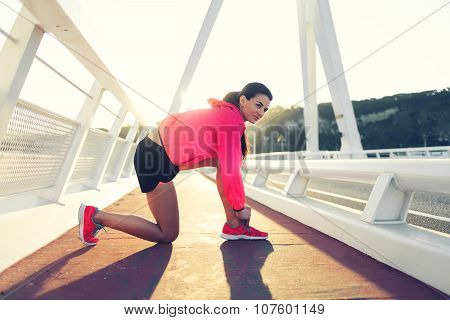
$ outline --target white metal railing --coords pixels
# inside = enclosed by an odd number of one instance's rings
[[[112,137],[109,133],[96,129],[90,128],[87,136],[75,166],[74,171],[71,178],[71,182],[77,182],[89,180],[94,178],[100,162]]]
[[[27,102],[18,100],[9,121],[6,133],[0,144],[0,196],[7,195],[44,188],[52,187],[54,183],[79,124],[75,121],[47,111]]]
[[[344,202],[351,203],[351,207],[359,210],[363,211],[364,208],[368,201],[366,200],[344,195],[312,188],[308,187],[308,192],[313,192],[311,193],[321,195],[329,199],[339,200],[339,202]],[[447,223],[450,223],[450,218],[445,217],[437,215],[413,210],[409,210],[408,212],[413,215],[422,217]],[[284,186],[285,181],[279,181],[272,179],[270,181],[275,184]],[[331,200],[326,200],[330,202],[335,203],[335,201]],[[349,206],[348,204],[344,204],[344,206]]]
[[[267,153],[251,154],[247,156],[247,159],[261,158],[276,159],[282,160],[289,158],[293,154],[300,159],[338,159],[361,158],[450,158],[450,146],[441,146],[437,147],[407,148],[385,149],[364,150],[360,152],[323,151],[313,152],[302,151],[288,152],[279,152]]]
[[[331,192],[313,188],[308,183],[307,195],[315,199],[319,199],[330,203],[340,205],[361,211],[363,211],[368,201],[363,199],[341,194],[342,193]],[[412,221],[406,221],[413,224],[419,226],[442,232],[449,233],[450,228],[450,217],[442,216],[442,210],[438,213],[434,213],[432,214],[424,212],[409,209],[408,214],[408,218],[414,217],[420,217],[419,220],[415,219]],[[278,175],[276,178],[270,178],[269,187],[278,188],[282,189],[287,182],[284,178],[288,177],[286,174],[282,174],[283,179],[280,180]],[[250,182],[255,175],[251,173],[246,174],[245,181]],[[426,223],[427,220],[433,222],[432,224]],[[433,199],[428,203],[432,203],[437,199]],[[414,206],[414,197],[411,206]],[[372,186],[372,184],[367,184],[367,186]],[[334,179],[330,182],[333,183]],[[358,186],[362,186],[359,183]]]
[[[436,147],[409,148],[386,149],[370,150],[365,150],[364,153],[367,157],[371,158],[375,157],[376,158],[450,158],[450,146],[440,146]]]
[[[46,189],[53,187],[62,167],[74,137],[81,124],[76,121],[51,112],[23,100],[18,100],[8,124],[4,138],[0,143],[0,197],[13,195],[18,193]],[[90,128],[77,159],[70,181],[72,183],[77,183],[93,179],[98,170],[107,147],[113,137],[111,134],[97,129]],[[107,165],[107,173],[111,174],[123,167],[119,162],[119,154],[126,151],[127,144],[125,140],[118,137],[115,146],[114,151]],[[130,178],[133,168],[133,157],[137,144],[133,143],[131,147],[131,151],[126,159],[121,176]]]
[[[117,162],[120,158],[119,155],[128,151],[126,149],[127,145],[126,140],[120,137],[117,137],[116,140],[113,151],[106,170],[105,175],[105,179],[109,179],[116,174],[116,170],[118,170],[121,168],[121,164]]]
[[[251,155],[245,162],[243,168],[244,175],[256,173],[250,183],[245,183],[246,195],[254,200],[283,213],[301,222],[333,237],[379,260],[445,292],[450,294],[450,282],[448,276],[450,268],[450,235],[419,227],[406,223],[406,217],[414,193],[419,191],[445,193],[450,194],[450,160],[445,158],[425,159],[355,159],[315,160],[303,159],[296,153],[277,153],[273,154]],[[334,206],[305,195],[310,178],[317,178],[375,184],[362,214],[356,210],[340,206]],[[290,177],[283,189],[275,190],[266,186],[269,176],[275,173],[289,173]],[[441,219],[445,224],[447,219]]]
[[[352,159],[346,160],[342,159],[334,161],[310,160],[256,160],[248,159],[245,164],[245,169],[249,171],[262,171],[266,174],[281,173],[292,173],[300,171],[302,179],[317,178],[339,180],[374,184],[380,175],[387,172],[395,173],[397,186],[403,190],[450,193],[450,161],[446,159]]]

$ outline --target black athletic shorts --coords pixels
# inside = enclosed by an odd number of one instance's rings
[[[160,182],[166,183],[172,181],[179,172],[179,167],[173,164],[167,155],[164,148],[156,143],[147,136],[142,140],[140,141],[137,147],[134,158],[134,164],[140,187],[142,192],[145,193],[153,191]]]

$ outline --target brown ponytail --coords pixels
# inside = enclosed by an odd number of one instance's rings
[[[234,105],[240,109],[239,98],[241,96],[240,92],[234,91],[226,94],[222,101],[224,101],[228,102]],[[242,159],[245,160],[246,156],[247,155],[249,151],[247,145],[248,145],[248,141],[245,132],[245,130],[241,137],[241,143]]]

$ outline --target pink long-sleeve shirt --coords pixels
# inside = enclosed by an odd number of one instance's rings
[[[201,161],[208,161],[218,160],[218,169],[222,182],[224,195],[234,210],[241,210],[245,204],[245,195],[241,172],[242,159],[241,142],[241,137],[245,130],[245,123],[239,109],[231,103],[215,99],[209,99],[210,108],[193,110],[168,116],[159,125],[159,131],[163,145],[169,158],[173,164],[182,167],[187,167]]]

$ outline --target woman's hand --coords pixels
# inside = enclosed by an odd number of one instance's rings
[[[239,220],[246,226],[248,227],[251,216],[251,207],[245,205],[243,210],[239,211],[234,211]]]

